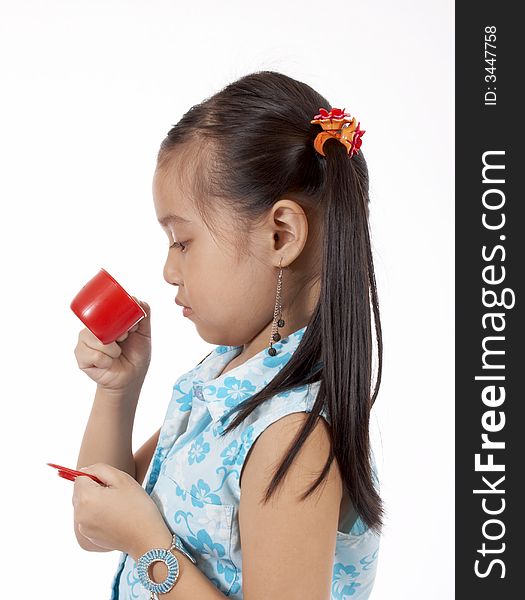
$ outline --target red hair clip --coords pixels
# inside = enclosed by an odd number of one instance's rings
[[[360,122],[356,123],[355,117],[351,117],[350,113],[346,113],[344,108],[332,108],[329,112],[324,108],[320,108],[318,113],[310,123],[322,125],[323,131],[319,132],[314,141],[314,147],[317,152],[323,156],[325,156],[323,149],[324,144],[329,138],[334,138],[341,142],[346,148],[350,158],[357,153],[362,143],[361,137],[366,130],[360,130]]]

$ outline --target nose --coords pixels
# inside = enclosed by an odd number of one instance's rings
[[[176,260],[170,259],[170,255],[169,252],[164,265],[163,272],[163,276],[166,282],[172,285],[180,285],[180,279],[178,271],[175,264]]]

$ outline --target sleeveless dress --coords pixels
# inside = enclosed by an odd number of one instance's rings
[[[288,361],[299,344],[307,326],[273,344],[278,354],[272,358],[265,349],[235,368],[219,376],[223,368],[242,351],[242,346],[218,346],[195,367],[177,379],[161,430],[156,448],[146,476],[146,491],[158,506],[170,530],[178,535],[196,560],[197,566],[225,595],[236,600],[242,600],[242,559],[238,512],[240,500],[239,476],[248,451],[259,435],[271,424],[285,415],[296,412],[311,412],[321,382],[303,385],[273,396],[256,409],[233,431],[223,436],[218,435],[234,417],[222,419],[232,408],[264,387]],[[375,578],[379,548],[379,536],[364,525],[361,519],[349,514],[344,522],[354,524],[349,531],[337,531],[332,573],[331,600],[364,600],[369,597]],[[136,562],[127,553],[122,553],[111,586],[111,600],[149,600],[149,594],[139,581]],[[379,486],[375,461],[372,452],[372,465],[377,491]],[[323,408],[322,416],[330,423],[328,415]]]

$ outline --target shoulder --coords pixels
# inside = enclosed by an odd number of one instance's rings
[[[252,598],[281,597],[284,589],[293,591],[296,597],[328,597],[342,490],[342,483],[336,459],[332,461],[327,478],[305,500],[300,499],[321,473],[330,453],[330,427],[323,418],[318,418],[316,424],[286,473],[285,477],[268,502],[263,502],[264,493],[276,470],[289,451],[290,446],[310,415],[305,412],[287,413],[265,429],[251,449],[251,455],[245,462],[239,511],[239,520],[243,553],[243,586],[245,596]],[[315,563],[316,569],[308,568]]]
[[[273,466],[272,472],[276,470],[281,462],[293,447],[294,443],[310,416],[309,412],[300,409],[296,412],[289,412],[273,421],[261,432],[256,441],[250,447],[249,454],[244,461],[242,476],[242,483],[248,482],[249,488],[261,488],[270,482],[273,474],[268,472]],[[307,471],[311,473],[311,482],[313,483],[323,468],[330,454],[331,438],[331,427],[324,418],[319,417],[301,447],[288,471],[291,479],[299,475],[303,479]],[[335,458],[331,466],[329,475],[335,485],[341,481]],[[265,476],[260,475],[264,472]]]

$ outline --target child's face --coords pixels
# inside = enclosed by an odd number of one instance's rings
[[[152,188],[156,215],[159,221],[166,219],[161,225],[167,237],[167,253],[163,274],[168,283],[178,286],[178,291],[174,295],[183,305],[191,307],[192,312],[187,318],[194,322],[200,336],[206,341],[213,344],[240,345],[253,338],[273,320],[278,270],[274,264],[276,257],[275,243],[271,227],[263,227],[250,235],[250,253],[241,259],[237,256],[235,240],[239,238],[236,224],[223,208],[214,220],[220,232],[228,234],[229,243],[225,246],[220,237],[214,238],[173,175],[173,170],[157,170],[154,175]],[[185,220],[169,219],[169,215],[176,215]],[[174,242],[179,243],[174,247],[168,249]],[[182,311],[182,307],[174,305],[176,309]]]

